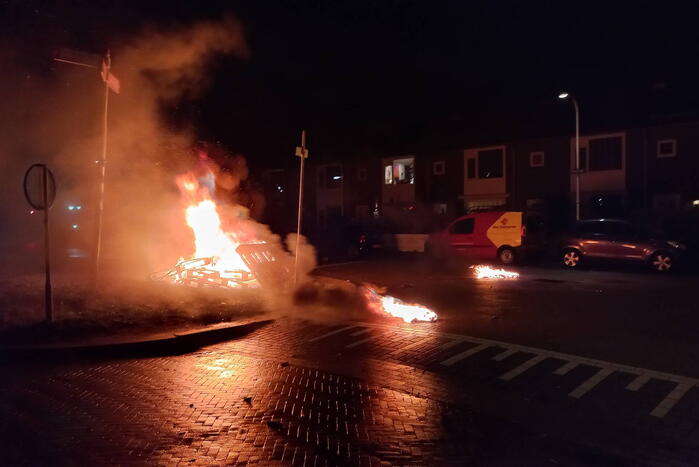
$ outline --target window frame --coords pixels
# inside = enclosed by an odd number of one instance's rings
[[[671,158],[676,157],[677,153],[677,140],[673,138],[669,139],[658,140],[656,144],[656,158]],[[672,143],[672,153],[661,153],[660,149],[662,144]]]
[[[433,161],[433,165],[432,170],[433,175],[445,175],[446,173],[446,165],[445,161]],[[440,168],[438,171],[438,167]]]
[[[532,168],[544,167],[545,165],[545,152],[543,151],[534,151],[529,153],[529,166]],[[536,156],[541,156],[541,162],[539,163],[535,163],[534,160]]]

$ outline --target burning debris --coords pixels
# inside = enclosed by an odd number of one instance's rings
[[[433,311],[421,305],[406,303],[394,297],[379,294],[379,292],[372,288],[367,286],[363,286],[363,291],[369,308],[375,312],[401,318],[404,322],[409,323],[420,321],[424,321],[431,322],[437,320],[437,314]]]
[[[256,288],[262,285],[273,287],[283,286],[289,282],[291,272],[288,266],[288,258],[272,244],[260,239],[257,224],[249,220],[242,207],[233,215],[222,218],[220,208],[212,197],[217,183],[211,168],[207,167],[198,175],[192,172],[177,177],[177,184],[183,196],[186,206],[184,211],[187,224],[193,232],[195,252],[191,259],[180,259],[172,268],[151,275],[151,279],[196,287],[241,288]],[[200,154],[200,161],[209,162],[205,155]]]
[[[474,272],[477,279],[516,279],[519,277],[519,273],[512,271],[508,271],[503,269],[493,268],[489,266],[485,265],[476,265],[469,267],[474,270]]]

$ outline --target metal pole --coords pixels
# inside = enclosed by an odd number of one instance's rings
[[[571,98],[574,105],[575,113],[575,143],[576,165],[576,210],[576,221],[580,220],[580,175],[580,155],[579,132],[579,109],[578,104],[575,98]]]
[[[303,129],[301,139],[301,155],[300,153],[301,161],[300,166],[299,189],[298,214],[297,215],[297,234],[294,265],[294,284],[297,284],[297,276],[299,252],[302,218],[303,189],[304,179],[304,166],[306,155],[306,131]]]
[[[52,289],[50,269],[50,255],[49,232],[49,217],[48,213],[49,209],[48,188],[48,169],[46,165],[43,165],[42,176],[43,197],[44,215],[45,243],[45,305],[46,321],[50,323],[53,318],[53,310]]]
[[[109,87],[108,82],[111,65],[111,57],[108,50],[106,56],[105,74],[104,78],[105,84],[104,110],[103,121],[103,134],[102,155],[100,163],[100,175],[99,198],[97,216],[95,250],[93,280],[93,288],[97,288],[101,250],[104,203],[105,183],[107,152],[108,126],[108,117]]]

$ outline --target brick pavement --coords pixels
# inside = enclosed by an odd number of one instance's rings
[[[308,337],[328,329],[328,325],[284,320],[257,330],[244,338],[213,346],[191,354],[157,358],[43,364],[15,362],[2,367],[8,377],[0,380],[0,435],[4,465],[470,465],[620,465],[620,460],[543,433],[470,411],[469,406],[484,408],[489,402],[474,387],[474,380],[467,378],[458,384],[421,366],[415,353],[435,357],[428,349],[444,342],[440,337],[422,339],[407,352],[399,351],[411,342],[406,336],[351,352],[344,349],[339,338],[333,344],[310,346]],[[514,414],[519,410],[506,399],[497,400]],[[476,367],[467,374],[479,374]]]

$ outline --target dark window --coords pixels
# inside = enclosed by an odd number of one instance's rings
[[[342,182],[342,174],[341,167],[338,165],[326,167],[325,172],[325,186],[328,188],[336,188],[340,186]]]
[[[469,234],[473,233],[474,227],[474,218],[469,218],[459,221],[452,225],[450,229],[450,233],[455,234]]]
[[[445,162],[443,161],[437,161],[433,162],[433,174],[436,175],[444,175],[445,173]]]
[[[472,179],[476,177],[476,159],[474,158],[469,158],[467,161],[467,178]]]
[[[492,178],[501,178],[503,175],[503,149],[491,149],[491,150],[478,151],[478,170],[479,178],[483,179]]]
[[[357,177],[358,181],[366,181],[367,179],[367,169],[365,168],[359,168],[357,171]]]
[[[657,142],[657,157],[661,158],[666,157],[674,157],[676,154],[676,140],[662,140]]]
[[[622,168],[622,137],[608,137],[606,138],[597,138],[589,140],[588,144],[589,150],[589,171],[617,170]]]

